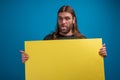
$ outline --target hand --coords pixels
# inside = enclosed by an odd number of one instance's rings
[[[100,48],[99,54],[104,57],[108,56],[107,55],[106,46],[107,45],[103,44],[101,50]]]
[[[21,50],[20,51],[22,58],[22,63],[25,63],[29,58],[28,54]]]

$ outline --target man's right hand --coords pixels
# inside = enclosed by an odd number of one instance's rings
[[[22,61],[22,63],[25,63],[29,58],[28,54],[21,50],[20,50]]]

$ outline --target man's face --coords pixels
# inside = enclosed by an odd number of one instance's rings
[[[58,23],[60,32],[66,34],[70,32],[71,30],[72,32],[73,23],[75,22],[75,18],[72,17],[72,14],[71,14],[67,12],[60,12],[58,15]]]

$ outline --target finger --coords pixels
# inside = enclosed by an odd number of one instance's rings
[[[24,58],[23,60],[28,60],[28,58]]]
[[[106,49],[104,48],[99,51],[106,51]]]
[[[106,47],[106,46],[105,42],[102,46],[105,47]]]
[[[106,51],[106,47],[103,47],[99,50],[102,51]]]
[[[18,51],[21,53],[26,53],[22,50]]]
[[[23,55],[22,53],[23,58],[29,58],[28,54],[24,53]]]
[[[101,55],[105,56],[104,57],[108,55],[105,53]]]
[[[103,54],[98,54],[101,55],[102,57],[106,57],[108,55],[105,53],[101,53]]]
[[[106,52],[106,48],[101,48],[103,49],[100,49],[99,53],[101,53]]]
[[[28,55],[24,55],[23,57],[25,58],[29,58]]]
[[[103,49],[98,52],[101,54],[106,53],[106,51],[107,50]]]
[[[29,58],[22,58],[22,62],[25,63],[28,59]]]
[[[25,63],[26,60],[22,60],[22,63]]]
[[[104,55],[102,56],[107,55],[107,52],[106,51],[102,51],[101,50],[100,55]]]

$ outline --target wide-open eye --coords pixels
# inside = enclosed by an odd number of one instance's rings
[[[59,15],[58,20],[62,20],[64,19],[60,16]]]
[[[66,20],[70,20],[70,17],[65,17]]]

